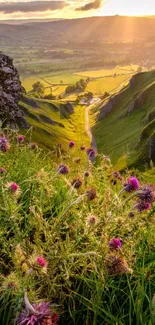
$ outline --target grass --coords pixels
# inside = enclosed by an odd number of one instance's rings
[[[97,116],[104,104],[104,102],[101,103],[99,107],[92,110],[91,115],[91,120],[93,133],[96,138],[97,144],[99,151],[104,153],[110,155],[113,163],[119,165],[118,163],[120,158],[122,163],[122,158],[126,157],[124,161],[125,163],[124,168],[125,166],[139,163],[141,168],[142,166],[139,159],[143,160],[144,165],[148,160],[148,151],[147,154],[145,150],[148,146],[149,137],[145,142],[141,141],[140,143],[141,134],[147,126],[147,120],[149,116],[154,110],[154,104],[155,100],[154,93],[154,71],[150,72],[144,73],[135,76],[135,82],[133,87],[127,86],[125,91],[118,101],[113,107],[111,113],[101,120],[102,121],[97,122]],[[136,108],[130,113],[128,113],[128,109],[132,103],[137,99],[140,94],[143,94],[143,99],[139,101]]]
[[[34,129],[33,135],[33,139],[39,143],[44,147],[52,148],[54,144],[62,143],[67,149],[68,145],[68,142],[72,140],[77,142],[79,145],[83,143],[90,144],[90,141],[87,134],[85,130],[85,107],[80,105],[74,105],[74,114],[69,114],[65,112],[64,105],[60,102],[54,102],[46,100],[37,100],[38,105],[37,109],[32,108],[29,104],[22,103],[23,108],[25,107],[28,111],[27,116],[27,120]],[[58,123],[62,123],[62,126],[56,125],[50,124],[52,123],[44,121],[44,117],[48,117]],[[55,109],[55,105],[57,105],[57,112]]]
[[[74,149],[63,154],[63,150],[57,149],[45,153],[42,149],[32,150],[29,143],[17,145],[15,133],[9,135],[10,149],[7,153],[0,152],[0,166],[5,168],[6,172],[0,176],[1,217],[0,238],[0,315],[1,325],[13,325],[17,324],[18,315],[24,307],[23,295],[26,289],[30,303],[45,301],[49,301],[51,305],[60,316],[60,325],[98,324],[107,325],[154,325],[155,308],[154,304],[155,282],[155,250],[154,246],[155,236],[155,207],[152,203],[150,210],[139,213],[132,208],[136,200],[136,196],[122,204],[131,195],[126,193],[118,198],[118,194],[131,174],[137,176],[141,187],[147,183],[155,183],[155,169],[142,173],[135,170],[127,171],[121,175],[122,179],[118,180],[113,174],[115,170],[109,161],[101,156],[98,157],[94,165],[86,161],[86,152],[80,153],[78,143],[76,145],[81,161],[77,164],[74,160]],[[70,173],[66,175],[55,175],[60,162],[70,167]],[[119,238],[122,242],[122,249],[110,250],[109,241],[113,238]],[[93,187],[97,193],[96,199],[89,201],[88,196],[80,197]],[[82,186],[78,189],[73,188],[71,182],[78,177],[82,180]],[[18,192],[11,192],[7,182],[15,182],[19,185]],[[47,266],[41,267],[36,260],[39,255],[47,260]],[[112,257],[118,257],[120,261],[116,268],[110,268]],[[86,179],[84,175],[87,169],[91,175]],[[134,217],[129,217],[130,211],[134,211]],[[90,221],[93,215],[95,222]]]

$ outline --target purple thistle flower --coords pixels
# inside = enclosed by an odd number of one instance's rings
[[[149,202],[145,202],[141,200],[139,200],[134,206],[135,209],[139,212],[147,211],[151,208],[151,204]]]
[[[0,174],[4,174],[6,172],[5,168],[1,167],[3,168],[0,168]]]
[[[68,166],[61,164],[58,168],[57,170],[59,174],[61,174],[65,175],[69,173],[70,172],[70,168]]]
[[[87,151],[86,151],[89,158],[95,158],[96,154],[96,149],[92,147],[93,148],[88,148]]]
[[[75,179],[77,178],[73,179],[73,182],[72,180],[71,184],[75,189],[79,189],[82,185],[82,180],[79,178]]]
[[[134,213],[133,212],[129,212],[128,216],[131,218],[135,217],[134,216]]]
[[[155,192],[154,187],[149,185],[145,185],[142,189],[142,190],[139,191],[139,193],[137,193],[137,197],[142,201],[146,203],[151,203],[155,202]]]
[[[121,249],[122,245],[122,244],[119,238],[114,238],[110,240],[109,245],[110,249]]]
[[[47,262],[45,258],[40,256],[38,258],[37,256],[36,262],[42,267],[43,267],[47,266]]]
[[[89,171],[87,171],[84,173],[84,177],[87,177],[85,178],[89,177],[90,174]]]
[[[15,183],[11,183],[9,187],[10,191],[12,192],[16,192],[19,188],[19,186]]]
[[[36,312],[37,313],[32,313],[32,311],[29,311],[29,310],[26,306],[23,310],[19,315],[17,322],[18,325],[58,325],[58,321],[59,319],[58,315],[54,312],[52,312],[49,306],[49,303],[43,302],[39,303],[37,303],[32,305],[32,306]]]
[[[17,136],[17,142],[20,143],[24,143],[25,139],[26,138],[22,135],[18,135],[20,136]]]
[[[10,149],[10,145],[7,139],[8,138],[3,137],[5,136],[0,136],[0,150],[4,152],[6,152]]]
[[[130,177],[127,184],[126,182],[124,185],[124,190],[129,193],[139,189],[139,185],[140,187],[138,179],[135,177]]]
[[[71,148],[75,147],[75,142],[74,141],[70,141],[69,146],[69,148]]]

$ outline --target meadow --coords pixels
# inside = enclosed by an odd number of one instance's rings
[[[127,66],[118,66],[114,68],[110,69],[102,69],[86,71],[77,72],[76,75],[78,75],[82,77],[88,77],[93,78],[93,77],[97,78],[98,77],[102,77],[111,76],[115,74],[119,74],[126,73],[126,74],[131,73],[135,73],[137,71],[138,67],[138,65],[131,65]]]
[[[1,209],[0,248],[0,315],[1,325],[26,325],[30,324],[51,325],[77,325],[81,324],[100,325],[154,325],[155,315],[155,265],[154,261],[155,253],[154,243],[155,239],[155,196],[154,189],[150,185],[155,182],[155,168],[142,174],[135,170],[128,170],[121,174],[113,168],[109,158],[103,155],[97,155],[93,165],[89,159],[90,155],[96,155],[93,149],[86,151],[78,143],[68,142],[68,151],[64,153],[63,146],[55,146],[52,151],[45,152],[29,140],[25,141],[24,137],[17,134],[7,132],[5,137],[6,149],[1,145],[0,160],[1,172],[0,183]]]

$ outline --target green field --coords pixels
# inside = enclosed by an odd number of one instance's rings
[[[102,95],[106,92],[116,91],[119,86],[122,87],[123,87],[124,83],[126,83],[132,76],[132,74],[128,75],[125,75],[113,77],[100,78],[96,80],[94,80],[89,82],[86,90],[91,92],[95,95]]]
[[[116,68],[110,69],[103,69],[95,70],[85,71],[77,72],[76,75],[78,75],[82,77],[87,77],[94,78],[108,76],[114,75],[116,72],[116,74],[120,74],[135,73],[137,71],[138,67],[138,65],[131,65],[127,66],[117,66]]]

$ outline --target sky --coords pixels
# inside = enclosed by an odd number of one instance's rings
[[[47,18],[76,18],[92,16],[96,16],[117,15],[115,14],[124,15],[130,15],[138,16],[151,15],[155,15],[155,0],[91,0],[29,0],[0,0],[0,20],[7,19],[14,19]]]

